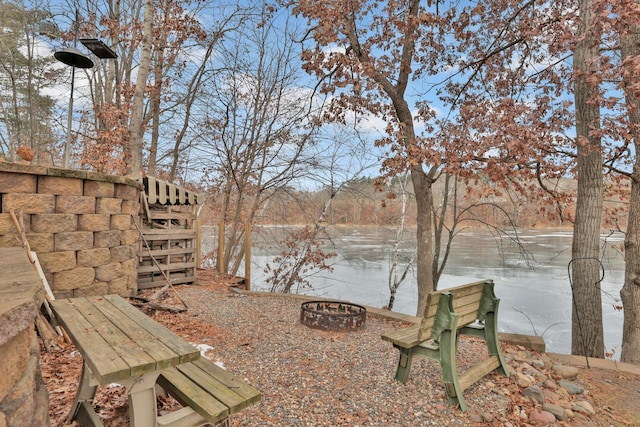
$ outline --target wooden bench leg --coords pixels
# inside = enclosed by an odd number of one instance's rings
[[[98,387],[90,384],[91,374],[90,370],[87,365],[83,363],[80,382],[72,407],[67,419],[70,422],[77,418],[79,412],[85,413],[88,409],[92,409],[91,405],[95,396]],[[85,401],[89,407],[81,408],[81,407]]]
[[[130,425],[133,427],[157,427],[157,410],[155,386],[157,379],[161,371],[157,371],[129,379],[122,384],[126,387],[129,397],[129,405]]]
[[[467,407],[463,394],[463,390],[460,384],[458,376],[456,357],[457,338],[457,333],[450,330],[444,330],[441,335],[440,348],[440,360],[442,376],[445,387],[445,393],[451,405],[459,404],[461,410],[465,411]]]
[[[400,353],[396,372],[395,379],[403,383],[406,383],[408,379],[410,373],[412,360],[412,350],[400,347],[396,347]]]
[[[485,330],[485,339],[487,346],[489,355],[497,357],[500,363],[499,369],[502,374],[507,377],[509,376],[509,372],[507,365],[501,352],[499,341],[497,323],[497,315],[496,315],[498,303],[496,301],[496,312],[488,312],[486,316],[484,332]]]
[[[82,427],[104,427],[104,425],[92,407],[90,402],[84,401],[79,404],[76,413],[75,421]]]

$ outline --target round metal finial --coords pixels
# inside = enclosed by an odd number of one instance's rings
[[[92,68],[94,64],[91,59],[86,56],[80,52],[76,47],[72,47],[54,53],[54,57],[59,61],[69,66],[80,68]]]

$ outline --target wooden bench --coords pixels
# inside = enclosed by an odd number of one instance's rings
[[[166,426],[193,427],[209,424],[216,426],[229,426],[229,416],[260,400],[261,396],[258,390],[206,359],[201,358],[193,362],[179,365],[161,372],[157,384],[166,392],[182,404],[184,408],[159,418],[158,425]]]
[[[440,291],[433,292],[428,295],[423,317],[420,324],[383,334],[382,339],[391,342],[400,352],[395,378],[403,383],[408,380],[413,354],[436,360],[440,363],[446,394],[451,405],[459,404],[461,410],[465,411],[467,407],[463,394],[464,390],[489,373],[498,368],[503,375],[508,376],[509,372],[501,352],[497,329],[497,317],[499,302],[494,293],[494,283],[490,279]],[[472,367],[462,374],[457,372],[456,356],[459,335],[466,335],[483,338],[487,346],[489,357]]]
[[[74,420],[83,426],[104,426],[93,408],[94,400],[98,386],[117,382],[125,387],[129,398],[129,415],[130,425],[136,427],[193,427],[205,424],[228,424],[228,417],[260,399],[260,393],[254,388],[202,357],[197,348],[185,341],[163,326],[157,323],[116,294],[51,301],[51,306],[56,318],[66,329],[84,361],[79,386],[68,420]],[[183,404],[184,408],[161,416],[157,414],[156,390],[161,387]]]

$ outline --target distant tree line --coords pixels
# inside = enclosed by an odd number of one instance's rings
[[[374,226],[396,227],[402,214],[401,190],[398,184],[402,177],[395,177],[388,186],[381,189],[374,178],[358,178],[347,182],[342,190],[331,203],[323,222],[327,225]],[[575,205],[569,205],[565,212],[567,219],[563,221],[558,217],[540,216],[541,208],[536,200],[512,199],[506,195],[499,197],[488,195],[470,200],[465,206],[477,205],[465,214],[465,227],[482,228],[489,224],[505,227],[514,225],[518,228],[557,228],[572,229],[572,223],[570,219],[575,209]],[[252,222],[257,225],[306,225],[314,222],[323,206],[330,190],[303,191],[292,188],[275,189],[263,196],[268,199],[268,208],[262,211]],[[628,215],[624,192],[617,192],[616,196],[604,201],[607,214],[603,216],[602,229],[616,231],[625,229]],[[223,220],[223,216],[219,210],[220,204],[208,204],[202,214],[203,223],[217,224]],[[416,224],[416,204],[409,184],[406,212],[406,225],[413,228]],[[567,179],[564,185],[575,190],[575,180]],[[206,193],[213,199],[218,197],[213,189]],[[489,194],[489,191],[476,189],[473,194]],[[437,183],[433,190],[437,194],[443,190]],[[445,220],[451,225],[454,221],[451,213]]]

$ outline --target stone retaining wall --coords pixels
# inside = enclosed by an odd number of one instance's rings
[[[34,327],[37,309],[42,300],[44,292],[38,276],[29,261],[24,249],[0,249],[0,254],[7,259],[0,262],[0,326],[0,427],[49,426],[49,396],[41,375],[39,362],[40,350]]]
[[[22,213],[27,238],[32,250],[36,252],[50,286],[57,298],[107,294],[134,295],[137,289],[137,257],[139,234],[133,221],[138,220],[141,183],[130,179],[89,172],[5,163],[0,163],[0,247],[19,246],[16,227],[9,212]]]

